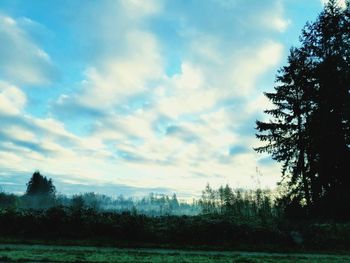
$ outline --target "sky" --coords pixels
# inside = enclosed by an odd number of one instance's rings
[[[285,64],[290,47],[298,45],[298,38],[305,22],[315,20],[325,0],[122,0],[49,0],[0,0],[0,185],[4,191],[20,192],[25,190],[25,183],[36,169],[53,180],[59,191],[67,194],[82,191],[104,191],[109,194],[137,195],[152,191],[168,193],[175,192],[184,197],[197,196],[208,182],[214,187],[227,183],[236,188],[275,187],[280,178],[280,166],[268,156],[256,153],[252,148],[261,145],[255,138],[255,120],[268,120],[262,111],[272,105],[263,96],[263,91],[272,91],[278,68]]]

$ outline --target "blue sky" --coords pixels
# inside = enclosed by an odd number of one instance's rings
[[[228,183],[234,187],[273,187],[280,178],[280,167],[268,157],[255,153],[252,148],[260,144],[254,137],[255,120],[265,118],[261,111],[271,106],[261,93],[272,89],[276,70],[285,63],[289,48],[298,44],[298,37],[306,20],[314,20],[321,9],[324,1],[316,0],[205,0],[159,0],[81,1],[0,0],[0,183],[6,191],[6,185],[27,179],[36,169],[71,189],[76,185],[116,187],[122,185],[144,189],[167,189],[187,195],[197,195],[207,182],[215,186]]]

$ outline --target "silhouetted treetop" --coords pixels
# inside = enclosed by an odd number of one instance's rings
[[[41,195],[54,195],[56,191],[55,187],[53,184],[52,179],[47,179],[45,176],[41,175],[39,171],[37,171],[33,173],[33,174],[27,185],[26,195],[30,196]]]

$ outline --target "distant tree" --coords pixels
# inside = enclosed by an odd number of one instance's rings
[[[172,196],[170,203],[170,209],[173,211],[178,209],[179,207],[179,203],[176,195],[175,192]]]
[[[41,175],[39,171],[35,171],[27,184],[27,186],[26,195],[31,196],[43,195],[50,196],[54,196],[56,192],[56,188],[53,184],[52,179],[47,179],[45,176]]]
[[[217,212],[217,191],[211,188],[210,184],[208,183],[206,186],[205,190],[202,191],[202,195],[200,200],[199,201],[199,205],[201,206],[202,210],[202,212],[206,214],[215,213]]]
[[[82,197],[85,205],[86,207],[91,209],[95,211],[98,211],[101,207],[101,203],[97,194],[93,192],[88,192],[90,193],[84,193]]]
[[[235,199],[233,191],[231,187],[227,184],[226,185],[223,189],[223,198],[225,210],[225,213],[231,213],[233,212],[233,208],[234,200]]]
[[[39,171],[35,171],[27,184],[27,189],[25,195],[21,197],[22,200],[21,205],[23,208],[38,209],[46,209],[56,205],[56,190],[53,184],[52,179],[47,179],[45,176],[41,175]]]
[[[13,209],[17,207],[18,203],[18,197],[16,195],[12,194],[8,194],[0,190],[0,209]]]
[[[85,203],[83,198],[82,195],[73,195],[73,196],[71,200],[71,207],[73,211],[77,212],[82,211],[85,206]]]
[[[227,183],[225,187],[221,186],[219,188],[217,191],[218,197],[218,203],[219,209],[221,214],[232,214],[233,212],[233,208],[234,196],[232,188],[231,188]]]

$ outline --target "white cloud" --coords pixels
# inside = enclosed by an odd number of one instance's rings
[[[5,82],[0,82],[0,114],[11,115],[18,115],[26,103],[26,95],[17,87],[9,84]]]
[[[4,78],[8,81],[12,83],[36,85],[44,85],[49,83],[56,77],[56,72],[53,64],[48,54],[32,41],[31,37],[22,29],[20,24],[14,18],[0,14],[0,40],[2,47],[0,51],[0,68],[1,72],[0,77]]]
[[[155,119],[155,115],[151,112],[144,112],[141,110],[135,112],[131,115],[122,116],[115,114],[113,114],[104,119],[100,120],[100,121],[95,128],[94,136],[98,136],[100,138],[104,140],[122,140],[129,139],[124,136],[140,138],[150,139],[154,136],[151,126],[152,121]]]
[[[291,23],[291,20],[284,17],[284,9],[283,2],[281,1],[276,1],[273,7],[273,10],[267,10],[266,12],[262,12],[261,14],[256,22],[266,27],[267,28],[278,31],[282,33],[286,30]]]
[[[197,89],[202,87],[204,83],[203,82],[203,78],[202,73],[199,69],[194,66],[184,62],[181,66],[181,74],[178,74],[173,77],[173,81],[175,82],[175,88],[181,90],[182,92],[186,92],[186,90]]]
[[[191,51],[191,52],[197,56],[201,57],[204,61],[206,60],[211,62],[212,63],[214,62],[219,63],[223,58],[222,54],[220,51],[220,44],[221,44],[218,38],[210,35],[208,34],[195,32],[197,33],[192,36],[192,40],[190,45]]]
[[[161,5],[160,7],[161,1],[151,0],[146,1],[140,0],[122,0],[122,3],[128,13],[133,16],[139,18],[146,15],[151,15],[156,13],[160,11],[161,7]]]
[[[85,73],[85,78],[81,83],[81,92],[74,94],[61,96],[57,101],[58,105],[64,108],[66,104],[79,104],[85,107],[100,110],[110,110],[124,102],[123,100],[130,96],[146,91],[147,82],[161,78],[163,74],[163,61],[160,48],[157,40],[154,34],[141,28],[139,24],[140,19],[156,12],[157,8],[152,1],[145,3],[142,1],[124,1],[123,6],[127,10],[118,17],[113,16],[108,12],[107,16],[100,28],[96,29],[101,37],[99,44],[102,50],[91,63],[90,67],[86,68]],[[119,28],[121,22],[125,27]],[[142,8],[142,11],[137,12],[138,8]],[[112,9],[116,8],[113,4]]]
[[[35,142],[36,140],[36,138],[33,132],[27,130],[21,129],[21,127],[14,125],[13,126],[7,127],[3,131],[3,133],[7,135],[9,137],[16,140],[21,140],[31,142],[29,141]]]
[[[155,106],[159,114],[162,114],[175,119],[185,114],[195,114],[205,110],[211,109],[215,104],[219,96],[216,90],[210,89],[206,83],[206,79],[200,69],[194,67],[185,63],[182,66],[182,72],[165,81],[158,89]]]
[[[81,90],[79,94],[73,95],[73,97],[66,95],[58,100],[58,104],[75,103],[91,108],[102,110],[113,108],[113,106],[120,105],[127,97],[146,91],[148,82],[162,77],[163,71],[162,59],[156,38],[151,33],[130,28],[130,31],[126,33],[124,40],[124,44],[127,48],[119,50],[117,54],[113,54],[109,57],[104,57],[99,60],[96,65],[88,68],[85,73],[86,79],[82,81]]]
[[[239,55],[232,58],[231,75],[232,76],[228,76],[233,84],[236,95],[241,95],[245,96],[250,94],[254,89],[257,81],[260,76],[268,70],[277,65],[282,56],[283,46],[280,44],[272,41],[264,44],[255,51],[251,49],[253,48],[242,50]]]
[[[281,32],[284,32],[290,24],[291,22],[290,20],[286,20],[280,17],[273,17],[271,21],[271,25],[277,30]]]

